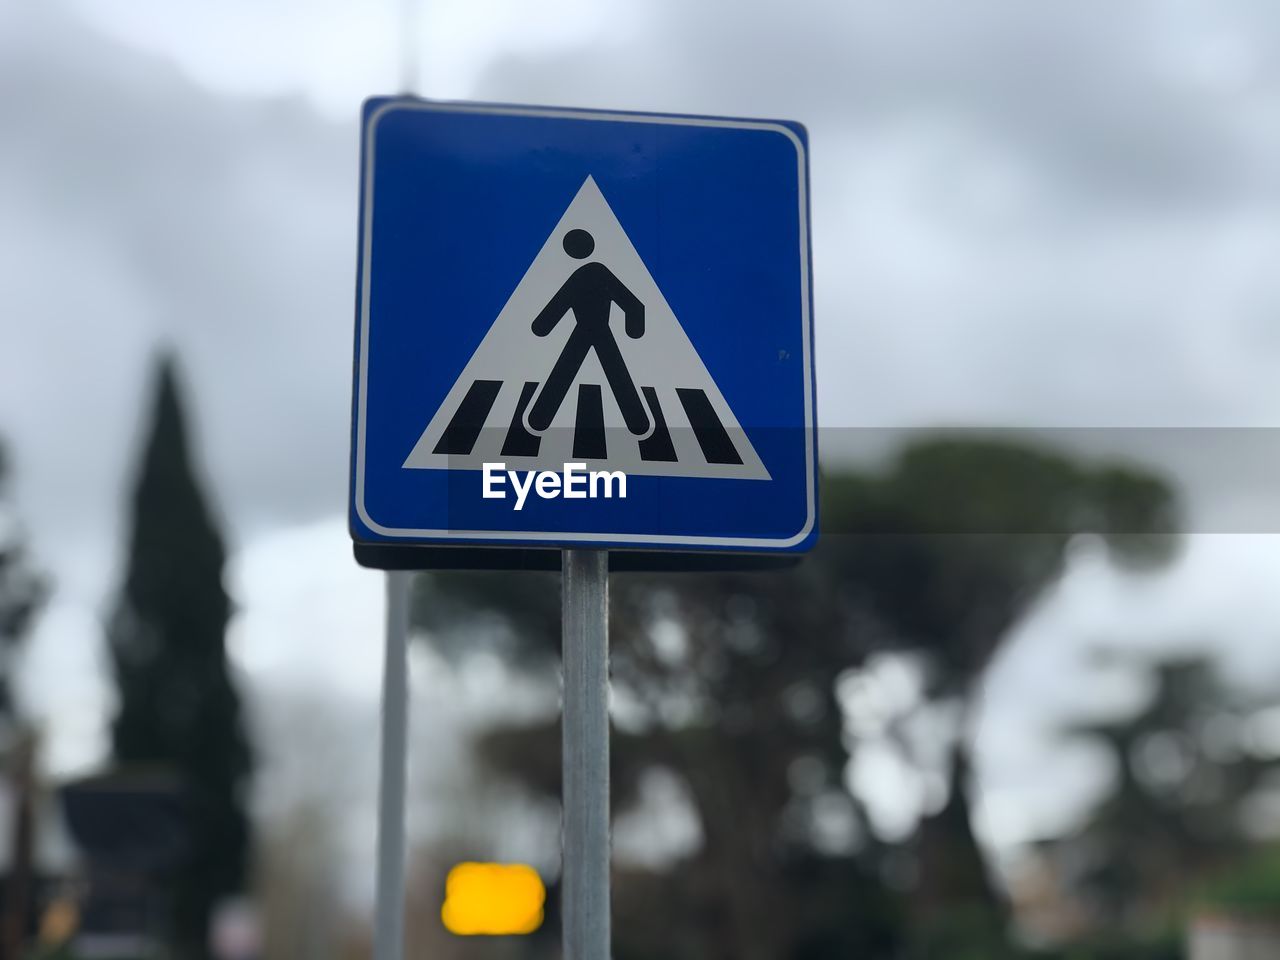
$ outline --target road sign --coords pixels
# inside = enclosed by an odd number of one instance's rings
[[[351,501],[352,536],[361,544],[449,544],[797,552],[811,546],[816,532],[817,484],[807,196],[807,144],[802,126],[783,122],[427,102],[396,97],[370,100],[364,109]]]

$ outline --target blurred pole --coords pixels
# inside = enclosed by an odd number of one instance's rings
[[[3,925],[0,943],[0,960],[17,960],[26,955],[27,921],[32,902],[34,871],[33,863],[35,770],[37,742],[35,732],[24,726],[20,726],[8,760],[12,818],[10,840],[10,861],[5,893]]]
[[[374,960],[402,960],[405,898],[405,810],[408,712],[407,649],[411,574],[397,571],[386,574],[386,630],[382,698],[376,904]]]
[[[374,960],[402,960],[404,953],[404,925],[406,870],[406,834],[405,811],[407,774],[408,680],[407,650],[411,573],[391,570],[386,575],[386,626],[382,698],[374,954]],[[418,44],[420,0],[400,0],[398,30],[401,91],[413,95],[419,77]]]
[[[401,75],[400,80],[401,92],[407,95],[416,94],[420,70],[418,46],[420,27],[420,0],[401,0],[399,21],[400,37],[400,61]]]
[[[564,960],[606,960],[610,955],[610,889],[608,663],[608,552],[601,550],[564,550],[563,556],[562,597],[563,635],[563,788],[563,839],[561,900]]]

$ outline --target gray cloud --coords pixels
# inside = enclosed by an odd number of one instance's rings
[[[957,422],[1034,425],[1206,425],[1275,423],[1280,407],[1265,386],[1280,352],[1264,332],[1280,305],[1280,285],[1269,265],[1280,242],[1280,138],[1273,105],[1280,91],[1274,9],[1258,4],[1027,4],[990,0],[960,5],[854,3],[850,4],[670,3],[651,4],[647,31],[566,55],[496,63],[479,87],[483,98],[786,116],[807,121],[813,136],[815,264],[822,406],[828,425]]]
[[[1274,186],[1272,167],[1246,153],[1260,140],[1276,141],[1255,109],[1275,99],[1279,47],[1274,29],[1280,15],[1263,4],[1076,3],[1027,5],[1010,0],[978,0],[958,6],[912,0],[901,3],[744,3],[725,0],[693,4],[664,0],[649,6],[649,29],[640,36],[608,38],[594,48],[547,61],[526,58],[498,64],[482,83],[482,93],[532,101],[787,115],[827,130],[840,126],[864,136],[883,136],[911,119],[972,127],[979,136],[1048,169],[1063,187],[1111,204],[1218,202],[1247,193],[1260,177]]]
[[[34,522],[52,539],[75,536],[112,515],[133,447],[148,353],[158,343],[172,343],[180,353],[215,489],[238,533],[265,521],[283,522],[344,509],[354,253],[356,126],[321,123],[301,101],[234,101],[212,96],[184,79],[173,66],[98,37],[49,6],[23,5],[7,14],[0,43],[0,122],[6,131],[0,180],[14,197],[0,240],[10,316],[4,360],[2,428],[18,449],[22,498]]]
[[[626,20],[629,29],[578,49],[493,63],[475,92],[490,99],[789,116],[807,121],[813,134],[815,243],[821,402],[826,424],[1205,425],[1274,423],[1280,407],[1268,385],[1280,345],[1273,332],[1280,291],[1272,265],[1280,237],[1278,125],[1266,123],[1280,89],[1272,8],[1261,3],[1034,6],[1000,0],[967,4],[679,3],[661,0]],[[166,340],[181,350],[214,484],[238,533],[343,509],[357,160],[354,123],[324,123],[299,99],[224,99],[189,82],[175,65],[104,39],[51,5],[24,5],[6,12],[0,61],[1,193],[13,214],[0,229],[12,316],[0,425],[14,439],[27,482],[21,491],[35,522],[55,537],[73,536],[113,515],[132,447],[148,348]]]

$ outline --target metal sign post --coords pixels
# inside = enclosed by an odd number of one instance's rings
[[[610,948],[609,724],[608,717],[608,551],[571,549],[563,551],[562,598],[563,660],[562,755],[563,783],[562,890],[563,957],[567,960],[609,960]]]
[[[630,561],[665,566],[741,553],[747,561],[806,552],[818,537],[818,482],[809,233],[808,135],[801,124],[776,120],[437,102],[410,97],[374,97],[363,105],[349,516],[357,560],[389,569],[548,569],[563,551],[563,935],[565,960],[608,960],[610,943],[607,544]],[[403,940],[406,584],[389,579],[388,653],[384,692],[377,960],[399,960]],[[609,325],[615,307],[625,322]]]
[[[407,653],[410,573],[395,571],[386,574],[386,630],[382,698],[375,934],[374,960],[401,960],[403,953],[405,870],[405,812],[408,710]]]

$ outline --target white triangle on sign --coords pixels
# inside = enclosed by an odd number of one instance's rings
[[[507,469],[561,471],[566,462],[586,462],[590,469],[622,470],[626,474],[727,479],[769,479],[769,474],[650,273],[592,177],[588,176],[402,465],[411,469],[481,469],[484,463],[504,462]],[[643,334],[636,339],[626,333],[624,309],[614,300],[607,325],[648,417],[645,434],[628,431],[620,405],[595,349],[587,352],[549,426],[538,432],[529,426],[529,415],[578,322],[571,307],[543,337],[533,333],[533,322],[576,271],[598,262],[643,304]],[[579,438],[584,414],[578,407],[598,395],[604,431],[597,431],[595,447]],[[591,255],[574,259],[563,246],[567,233],[584,229],[595,242]]]

